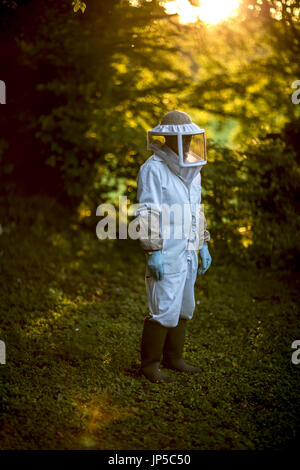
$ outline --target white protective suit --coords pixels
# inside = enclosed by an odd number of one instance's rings
[[[138,179],[138,196],[139,208],[136,214],[142,229],[149,221],[149,216],[152,217],[151,231],[145,230],[141,232],[140,243],[147,256],[147,252],[161,250],[164,261],[164,276],[162,280],[157,280],[151,276],[147,267],[145,278],[150,316],[165,327],[176,327],[179,317],[191,319],[195,308],[194,287],[197,275],[198,261],[198,248],[210,240],[210,235],[206,228],[206,223],[201,202],[201,166],[196,166],[185,168],[179,165],[178,155],[165,145],[161,149],[156,151],[140,168]],[[178,212],[173,212],[167,208],[175,204]],[[190,125],[178,126],[180,130],[184,128],[187,132]],[[172,126],[173,131],[177,126]]]

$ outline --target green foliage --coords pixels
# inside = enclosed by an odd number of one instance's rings
[[[184,54],[190,56],[189,67],[193,74],[190,85],[183,95],[189,106],[202,111],[205,120],[210,120],[216,117],[225,127],[228,119],[235,119],[237,124],[235,135],[235,144],[242,148],[246,142],[251,143],[251,139],[256,138],[258,133],[280,132],[286,123],[299,117],[299,107],[292,104],[291,97],[293,92],[292,83],[300,77],[299,56],[300,27],[299,16],[299,0],[286,1],[258,0],[242,0],[240,8],[240,13],[235,19],[218,24],[212,28],[205,28],[200,24],[190,27],[192,33],[181,46]]]
[[[244,199],[250,205],[252,224],[252,244],[249,248],[249,255],[258,262],[258,266],[267,265],[280,269],[284,267],[293,270],[299,269],[299,255],[300,251],[299,236],[300,221],[299,194],[300,181],[299,168],[300,156],[298,139],[300,126],[297,122],[286,127],[282,134],[272,135],[257,140],[245,152],[245,167],[247,174],[247,181]]]
[[[214,249],[214,255],[223,259],[230,259],[234,255],[239,262],[246,262],[246,253],[245,247],[249,241],[249,225],[251,225],[251,212],[249,204],[244,200],[243,196],[247,179],[247,175],[244,166],[244,158],[242,154],[238,152],[222,146],[210,140],[208,142],[208,163],[201,172],[202,196],[208,227],[211,234],[212,242]],[[243,232],[239,231],[242,228]]]
[[[0,367],[1,427],[0,449],[172,449],[243,450],[286,449],[294,446],[299,430],[299,367],[291,363],[291,343],[300,337],[298,316],[299,306],[299,282],[286,273],[277,274],[270,271],[222,265],[214,260],[208,273],[197,280],[195,293],[197,305],[193,320],[189,323],[184,355],[190,363],[203,366],[203,374],[193,376],[167,371],[175,377],[175,384],[153,384],[138,375],[140,338],[147,309],[144,279],[144,257],[139,247],[130,241],[98,241],[94,230],[86,231],[74,217],[70,218],[54,200],[46,198],[12,199],[10,208],[0,209],[3,232],[0,237],[1,277],[0,297],[1,301],[0,337],[7,345],[7,364]]]
[[[209,164],[202,170],[202,191],[206,217],[211,234],[214,253],[217,258],[231,260],[233,255],[235,261],[248,264],[254,262],[258,266],[269,266],[275,269],[289,269],[296,272],[299,268],[299,258],[300,248],[298,235],[300,227],[299,189],[300,185],[299,172],[300,151],[298,139],[300,128],[299,121],[287,125],[280,134],[270,134],[265,137],[258,137],[243,151],[232,150],[221,146],[211,141],[208,142],[209,156]]]
[[[80,0],[74,0],[72,3],[73,9],[76,14],[80,9],[83,14],[86,8],[86,3]]]
[[[144,0],[139,2],[90,0],[84,14],[73,15],[70,0],[48,3],[35,0],[18,0],[0,5],[3,36],[1,55],[6,76],[0,77],[9,83],[9,103],[0,119],[2,134],[0,145],[0,196],[5,204],[13,193],[51,195],[74,211],[94,213],[99,203],[117,200],[118,195],[126,194],[131,202],[136,202],[136,180],[139,168],[149,154],[146,150],[146,130],[157,124],[166,111],[177,108],[190,112],[195,122],[206,128],[208,135],[227,142],[228,148],[210,139],[208,143],[208,165],[202,171],[203,199],[215,257],[242,262],[256,262],[260,265],[285,266],[296,269],[299,261],[298,220],[298,166],[300,150],[296,143],[299,108],[291,102],[292,82],[300,76],[299,61],[295,60],[299,51],[299,1],[273,3],[269,0],[241,2],[241,13],[237,19],[207,28],[202,23],[182,25],[173,17],[166,15],[161,2]],[[84,2],[73,1],[73,9],[83,12]],[[294,129],[293,144],[290,140],[288,128]]]
[[[119,178],[136,176],[137,164],[141,163],[145,155],[145,131],[149,122],[154,123],[170,104],[176,101],[173,97],[184,83],[184,72],[174,58],[176,51],[172,45],[173,33],[166,30],[168,18],[159,2],[142,2],[138,8],[120,0],[107,1],[91,0],[84,15],[70,15],[70,0],[64,0],[51,5],[33,1],[25,8],[22,22],[12,15],[9,34],[16,38],[10,45],[11,53],[6,55],[8,81],[12,81],[17,72],[23,79],[22,96],[18,87],[10,88],[10,96],[14,97],[13,105],[3,120],[6,126],[4,136],[11,145],[4,158],[15,166],[11,178],[17,180],[19,190],[38,192],[56,196],[58,200],[70,202],[75,207],[86,197],[90,204],[99,203],[99,197],[105,200],[110,190],[102,179],[103,174],[108,168],[117,190]],[[11,56],[19,58],[13,68]],[[78,9],[80,1],[73,5]],[[20,158],[25,152],[27,159]],[[35,18],[43,19],[35,23]],[[14,132],[12,136],[12,121]]]

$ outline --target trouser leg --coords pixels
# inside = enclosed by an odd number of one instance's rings
[[[185,318],[192,318],[195,305],[194,296],[194,284],[196,279],[197,267],[197,253],[187,254],[187,260],[186,269],[181,272],[165,274],[163,280],[158,281],[151,277],[146,275],[145,279],[148,297],[149,313],[152,323],[145,320],[142,344],[142,365],[141,370],[150,380],[159,378],[161,373],[159,370],[161,355],[163,353],[164,366],[178,370],[192,372],[198,372],[200,369],[187,365],[182,358],[185,334]],[[156,345],[154,348],[152,342],[155,341]],[[149,368],[146,364],[150,364]]]
[[[195,373],[196,372],[201,372],[200,368],[188,365],[183,359],[184,344],[185,340],[187,319],[191,319],[195,308],[194,287],[197,275],[197,259],[194,257],[187,261],[187,271],[183,293],[182,297],[181,312],[177,326],[169,329],[166,337],[163,354],[163,365],[168,368],[174,369],[179,371]]]
[[[175,273],[166,273],[163,279],[159,281],[152,277],[146,275],[145,280],[148,300],[149,312],[149,316],[154,320],[166,327],[172,327],[177,326],[182,306],[183,293],[185,284],[187,271],[185,269],[183,272]]]
[[[193,314],[195,309],[195,294],[194,296],[195,283],[197,278],[197,274],[198,262],[197,253],[192,252],[190,255],[192,257],[187,259],[187,269],[184,286],[182,297],[182,300],[180,312],[180,317],[190,320],[193,318]]]

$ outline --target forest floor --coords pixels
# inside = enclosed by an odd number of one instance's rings
[[[0,238],[1,300],[0,339],[6,343],[6,364],[0,365],[1,426],[0,435],[0,449],[202,449],[208,450],[251,449],[294,449],[299,436],[300,400],[300,366],[291,361],[293,340],[300,340],[299,309],[299,281],[288,273],[243,266],[212,264],[208,272],[198,278],[195,286],[196,308],[193,319],[189,322],[185,348],[185,358],[190,364],[203,366],[203,373],[191,376],[173,371],[168,371],[176,380],[171,384],[152,384],[138,374],[140,359],[140,341],[147,304],[144,277],[144,256],[136,242],[125,240],[98,240],[94,229],[74,220],[68,224],[63,215],[44,204],[44,212],[40,211],[39,204],[34,199],[23,206],[11,208],[11,223],[3,223]]]

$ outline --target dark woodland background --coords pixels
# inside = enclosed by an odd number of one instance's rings
[[[0,8],[0,79],[6,83],[6,104],[0,108],[0,223],[1,309],[0,338],[6,342],[7,364],[1,365],[2,383],[1,448],[142,448],[245,449],[287,448],[297,441],[299,416],[299,366],[291,364],[292,342],[299,338],[299,219],[300,105],[292,104],[293,82],[300,79],[300,1],[242,0],[238,16],[210,27],[203,22],[181,24],[176,15],[168,15],[159,1],[86,0],[86,7],[75,12],[71,0],[52,1],[30,0],[2,1]],[[150,154],[146,148],[146,131],[158,124],[163,114],[175,108],[189,113],[196,123],[207,130],[208,165],[202,171],[202,200],[211,237],[210,250],[213,260],[210,271],[196,283],[197,307],[185,353],[203,364],[205,373],[188,384],[182,376],[174,389],[164,391],[138,377],[139,342],[146,305],[143,256],[137,243],[130,240],[97,240],[96,233],[96,208],[107,201],[117,205],[119,195],[126,195],[132,204],[136,202],[138,168]],[[175,433],[165,436],[171,422]]]

